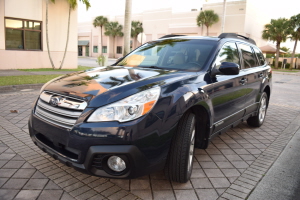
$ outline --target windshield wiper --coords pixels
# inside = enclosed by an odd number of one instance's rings
[[[146,66],[141,68],[148,68],[159,69],[163,69],[163,68],[156,66]]]

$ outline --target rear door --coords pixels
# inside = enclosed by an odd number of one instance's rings
[[[245,87],[247,76],[246,72],[240,71],[239,75],[217,75],[214,81],[213,86],[213,93],[211,94],[211,98],[214,114],[214,133],[222,129],[236,121],[240,120],[244,114],[245,91]],[[221,49],[217,55],[214,68],[219,68],[222,62],[232,62],[241,65],[239,54],[237,47],[235,42],[226,42]]]
[[[257,47],[246,44],[239,43],[238,46],[240,49],[243,59],[244,72],[247,74],[247,81],[245,91],[247,91],[247,95],[245,97],[245,105],[246,111],[245,115],[247,115],[257,110],[259,100],[260,86],[261,88],[263,78],[267,75],[264,69],[265,67],[265,61],[263,56],[259,49]]]

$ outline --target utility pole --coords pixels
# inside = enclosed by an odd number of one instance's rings
[[[131,16],[132,0],[126,0],[125,9],[124,29],[124,47],[123,56],[127,55],[130,51],[130,47],[131,29]]]
[[[221,29],[221,33],[224,33],[225,20],[226,8],[226,0],[224,0],[223,3],[223,13],[222,22]]]

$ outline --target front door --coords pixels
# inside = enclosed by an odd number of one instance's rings
[[[78,46],[78,56],[82,56],[82,46]]]
[[[248,92],[245,85],[247,81],[247,74],[242,71],[237,75],[217,75],[213,81],[213,90],[211,95],[211,99],[214,115],[214,133],[237,121],[241,119],[244,115],[245,107],[244,109],[245,101],[245,97]],[[240,60],[238,50],[236,44],[233,42],[228,42],[223,45],[216,59],[214,67],[218,69],[221,65],[222,62],[232,62],[240,65]]]
[[[86,46],[85,50],[86,48],[86,55],[84,55],[88,57],[89,55],[89,46]]]

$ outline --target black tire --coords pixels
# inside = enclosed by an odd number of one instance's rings
[[[194,146],[196,133],[195,128],[196,118],[193,113],[189,112],[184,115],[179,122],[176,134],[174,135],[169,153],[166,165],[165,170],[166,177],[170,180],[178,182],[183,183],[187,182],[191,177],[194,155]]]
[[[259,102],[258,112],[256,116],[249,117],[247,121],[248,125],[255,127],[260,127],[263,123],[265,119],[266,114],[268,105],[268,96],[264,91],[262,95],[261,94],[260,104]]]

